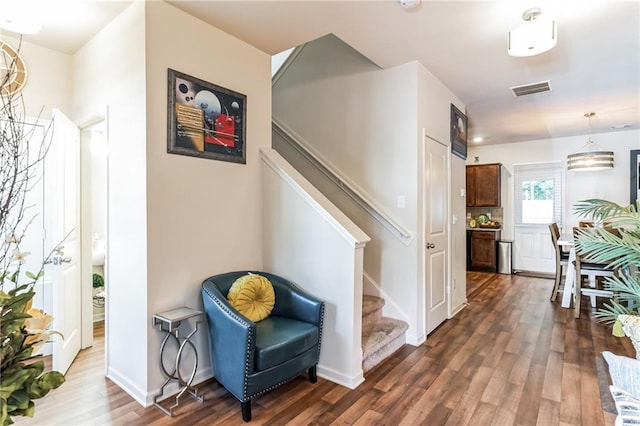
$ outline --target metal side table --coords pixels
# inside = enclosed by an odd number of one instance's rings
[[[182,307],[176,309],[156,314],[153,317],[153,326],[160,325],[160,330],[166,333],[159,352],[161,369],[166,379],[160,389],[160,391],[154,398],[154,405],[169,416],[173,416],[173,411],[179,404],[180,397],[186,392],[199,402],[203,402],[203,396],[199,395],[197,389],[191,386],[196,373],[198,362],[198,355],[196,347],[190,339],[198,330],[198,326],[202,321],[203,312],[186,307]],[[160,404],[158,400],[164,393],[165,388],[171,381],[177,381],[180,389],[175,398],[175,404],[167,409]],[[194,361],[192,370],[187,380],[183,377],[180,371],[180,366],[182,359],[183,352],[186,346],[190,346],[194,354]],[[174,340],[178,346],[178,349],[171,373],[165,366],[164,354],[168,340]],[[194,319],[195,323],[193,330],[185,337],[180,337],[179,332],[179,328],[182,322],[190,319]]]

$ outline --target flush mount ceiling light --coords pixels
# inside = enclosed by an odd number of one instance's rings
[[[614,165],[614,153],[610,151],[599,150],[595,143],[591,139],[591,119],[596,113],[590,112],[583,115],[588,118],[589,124],[589,137],[586,145],[581,148],[577,153],[569,155],[567,156],[568,171],[591,171],[612,169]]]
[[[421,0],[399,0],[400,5],[404,8],[407,9],[411,9],[415,8],[420,5]]]
[[[41,28],[41,23],[38,17],[38,6],[32,2],[21,0],[6,0],[2,2],[2,7],[0,10],[0,28],[9,31],[21,34],[38,34]]]
[[[545,52],[553,48],[557,42],[557,26],[555,20],[548,20],[541,17],[542,12],[540,8],[532,8],[525,11],[522,16],[524,24],[513,30],[509,33],[508,44],[508,55],[516,57],[525,57],[537,55]]]

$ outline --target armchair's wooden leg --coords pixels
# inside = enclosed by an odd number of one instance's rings
[[[314,366],[308,369],[309,378],[311,383],[316,383],[317,381],[317,376],[316,367],[314,364]]]
[[[243,420],[246,422],[250,422],[252,417],[251,412],[251,401],[249,400],[245,402],[241,402],[241,407]]]

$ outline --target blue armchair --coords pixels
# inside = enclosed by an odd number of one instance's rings
[[[251,271],[236,271],[208,277],[202,284],[202,295],[208,326],[211,362],[214,378],[241,402],[243,421],[251,421],[251,398],[273,389],[307,371],[311,382],[317,382],[316,367],[319,360],[324,310],[323,302],[299,289],[294,283],[276,275],[260,271],[251,272],[264,276],[272,283],[275,294],[275,305],[269,317],[256,323],[250,321],[228,303],[226,296],[234,281]]]

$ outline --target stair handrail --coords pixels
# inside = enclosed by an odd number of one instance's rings
[[[391,218],[389,214],[385,212],[383,208],[375,203],[369,195],[362,189],[357,187],[354,183],[350,182],[332,167],[324,161],[310,148],[309,144],[304,142],[302,137],[286,126],[276,117],[272,115],[272,127],[283,139],[287,143],[309,162],[367,213],[407,246],[411,244],[414,238],[412,234]]]

